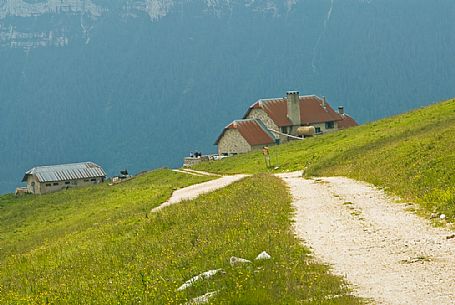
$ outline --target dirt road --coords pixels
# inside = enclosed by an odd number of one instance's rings
[[[382,192],[370,185],[341,177],[322,178],[313,180],[304,180],[299,172],[279,175],[289,186],[293,196],[296,210],[295,227],[296,233],[314,252],[316,258],[332,266],[334,273],[345,276],[348,281],[354,285],[355,295],[373,299],[376,304],[422,304],[455,305],[455,238],[449,238],[455,233],[445,229],[433,228],[426,220],[406,211],[407,205],[396,203]]]
[[[224,176],[220,178],[183,188],[175,191],[169,200],[161,204],[160,206],[153,208],[151,212],[156,212],[166,207],[180,202],[186,200],[190,200],[195,198],[202,194],[211,192],[216,190],[227,186],[246,177],[248,175],[234,175],[230,176]]]
[[[182,168],[180,169],[173,169],[172,171],[180,173],[182,173],[197,176],[216,176],[220,177],[221,175],[210,173],[202,171],[199,171],[188,168]]]

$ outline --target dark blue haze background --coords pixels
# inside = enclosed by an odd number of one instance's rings
[[[205,2],[193,0],[175,4],[166,16],[153,21],[145,13],[129,18],[122,17],[122,1],[92,1],[109,7],[109,12],[94,21],[88,45],[81,30],[81,16],[59,13],[26,18],[8,17],[0,21],[3,27],[13,25],[22,30],[64,28],[69,38],[68,46],[39,48],[28,50],[0,47],[0,193],[11,192],[20,182],[24,171],[34,166],[91,160],[100,164],[112,175],[126,167],[132,172],[163,166],[177,167],[190,151],[215,152],[213,143],[224,126],[243,115],[249,105],[259,98],[284,96],[286,90],[298,90],[303,94],[325,95],[333,106],[344,105],[347,112],[362,123],[399,113],[427,104],[455,96],[455,0],[382,0],[372,1],[350,0],[301,0],[288,12],[282,4],[275,12],[254,9],[241,2],[215,12],[207,9]]]

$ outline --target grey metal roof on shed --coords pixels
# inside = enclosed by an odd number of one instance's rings
[[[25,175],[22,181],[27,181],[27,176],[32,175],[36,176],[39,182],[44,182],[61,181],[70,180],[91,178],[100,177],[105,177],[106,175],[105,171],[98,165],[92,162],[81,162],[83,163],[64,164],[60,165],[46,166],[41,166],[33,168],[25,173]]]

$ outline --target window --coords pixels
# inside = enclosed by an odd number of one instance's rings
[[[47,183],[46,186],[46,187],[50,187],[51,185],[51,183]]]
[[[330,122],[326,122],[325,125],[326,129],[333,129],[334,127],[334,122],[332,121]]]
[[[281,132],[287,134],[288,133],[287,128],[288,127],[281,127]]]
[[[69,185],[71,183],[69,181],[65,181],[65,185]]]
[[[92,178],[91,180],[92,182],[96,182],[96,178]]]
[[[315,132],[316,134],[320,134],[321,132],[321,131],[320,127],[315,127]]]
[[[84,182],[89,182],[89,179],[84,179]]]
[[[52,184],[55,186],[58,186],[59,184],[60,183],[56,182]]]

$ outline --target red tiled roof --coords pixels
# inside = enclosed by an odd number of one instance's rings
[[[262,108],[269,116],[279,127],[284,126],[288,126],[292,125],[291,121],[287,118],[287,100],[283,99],[274,99],[272,100],[258,101],[258,108]]]
[[[317,123],[322,123],[332,121],[340,121],[344,119],[336,112],[332,108],[328,103],[323,108],[323,100],[316,96],[299,96],[300,106],[300,116],[302,125],[307,125]],[[252,109],[263,109],[275,123],[280,127],[293,125],[287,116],[287,101],[284,97],[278,99],[272,99],[260,100],[251,106],[250,107],[244,118],[246,118],[251,110]]]
[[[340,129],[344,129],[356,126],[358,126],[358,124],[353,118],[346,114],[342,114],[344,115],[341,115],[342,119],[341,121],[338,121],[338,128]]]
[[[259,120],[255,119],[248,119],[244,120],[237,120],[226,126],[222,133],[218,138],[215,144],[217,144],[221,138],[228,129],[237,129],[242,136],[251,146],[260,145],[264,145],[271,144],[275,142],[273,135],[269,132],[265,125]]]

